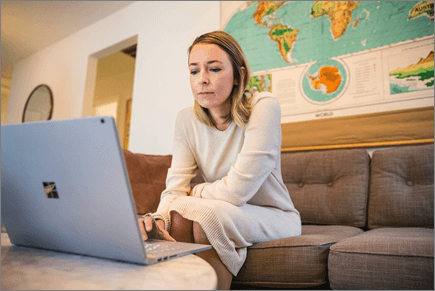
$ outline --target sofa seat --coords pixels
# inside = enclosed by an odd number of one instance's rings
[[[361,290],[378,289],[390,290],[407,289],[415,290],[424,289],[434,289],[434,283],[433,279],[434,269],[434,229],[413,227],[399,228],[385,228],[372,229],[360,235],[345,239],[331,246],[328,265],[330,285],[332,289],[357,289]]]
[[[256,244],[248,248],[246,262],[233,281],[232,289],[331,289],[429,289],[434,290],[434,144],[403,146],[375,151],[371,158],[365,149],[344,149],[281,153],[281,166],[283,181],[302,220],[302,235]],[[138,214],[156,211],[165,184],[166,174],[171,163],[172,155],[162,156],[136,154],[123,150]],[[204,181],[199,174],[191,182],[192,187]]]
[[[364,232],[359,228],[350,226],[330,225],[302,225],[302,236],[279,239],[267,242],[258,243],[248,248],[247,258],[245,264],[233,281],[236,284],[250,285],[259,287],[278,288],[303,288],[323,285],[328,283],[328,275],[327,266],[329,250],[330,246],[344,239],[358,235]]]

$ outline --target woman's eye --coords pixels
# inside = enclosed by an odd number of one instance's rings
[[[196,70],[191,70],[190,74],[193,75],[195,75],[199,72]]]
[[[213,68],[209,70],[213,71],[211,72],[218,72],[222,70],[219,68]]]

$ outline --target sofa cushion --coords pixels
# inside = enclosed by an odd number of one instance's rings
[[[408,289],[412,290],[425,289],[434,289],[434,229],[418,228],[378,228],[357,236],[342,240],[330,248],[329,261],[328,265],[330,285],[332,289],[357,289],[361,290],[380,289]]]
[[[289,153],[282,153],[281,163],[283,180],[288,189],[295,207],[301,214],[302,223],[309,224],[324,224],[363,227],[366,221],[366,205],[368,192],[369,170],[370,157],[364,149],[353,149],[349,150],[341,149],[336,150]]]
[[[166,186],[166,176],[172,160],[172,155],[166,155],[162,156],[156,155],[148,155],[136,153],[133,153],[127,150],[123,150],[132,190],[136,206],[137,213],[142,214],[156,211],[159,203],[161,194]]]
[[[371,170],[370,195],[368,209],[368,227],[372,229],[380,227],[434,227],[434,144],[429,145],[409,146],[398,147],[386,150],[376,151],[372,155]]]
[[[279,239],[267,242],[258,243],[248,248],[247,258],[245,263],[233,281],[236,284],[242,284],[272,288],[302,288],[322,285],[327,283],[327,260],[330,246],[343,239],[357,235],[363,232],[361,229],[354,227],[325,225],[321,226],[311,225],[302,225],[302,236]]]

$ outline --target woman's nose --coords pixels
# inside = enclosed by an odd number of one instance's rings
[[[200,82],[202,84],[207,84],[209,83],[209,79],[207,73],[208,72],[200,71],[199,83]]]

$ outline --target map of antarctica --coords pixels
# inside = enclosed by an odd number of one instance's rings
[[[342,107],[350,107],[365,100],[366,104],[385,103],[385,99],[403,97],[410,98],[412,92],[434,90],[433,36],[434,32],[434,1],[250,1],[240,2],[239,7],[230,13],[222,27],[239,42],[249,62],[252,76],[250,87],[257,91],[265,89],[274,93],[282,104],[283,115],[292,115],[295,111],[317,112],[322,110],[321,104],[336,103],[335,108],[329,107],[328,110],[338,110]],[[300,98],[311,104],[306,107]],[[366,64],[362,60],[367,59]]]
[[[327,102],[339,96],[343,89],[347,78],[344,67],[338,62],[334,60],[328,60],[321,62],[317,62],[311,66],[303,79],[302,84],[303,90],[305,94],[311,101],[318,102]]]

